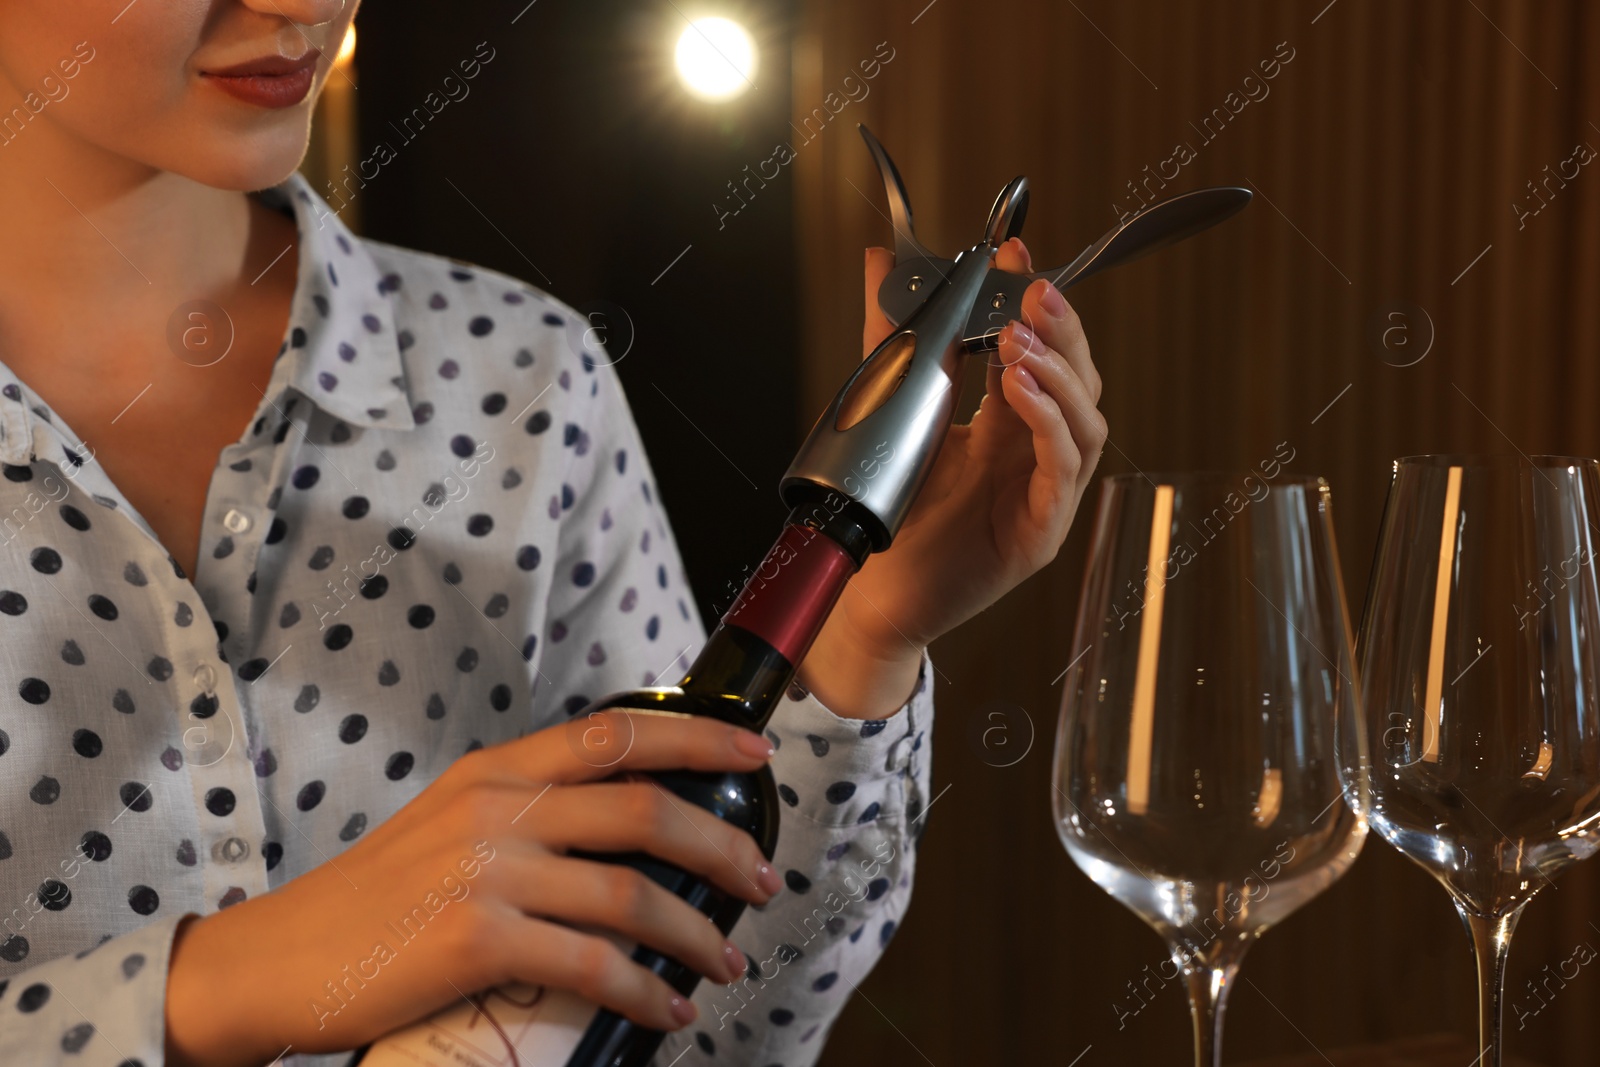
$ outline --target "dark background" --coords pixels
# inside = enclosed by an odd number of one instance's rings
[[[366,235],[469,260],[524,278],[589,315],[617,366],[657,475],[704,619],[712,620],[744,566],[758,562],[786,515],[775,486],[799,442],[796,265],[792,183],[776,181],[721,228],[712,203],[728,203],[727,183],[768,157],[787,129],[793,13],[785,2],[719,7],[755,33],[762,56],[753,91],[725,104],[704,104],[684,92],[672,67],[671,46],[686,23],[672,5],[599,0],[463,5],[446,18],[424,3],[374,3],[360,14],[357,81],[361,145],[387,141],[397,155],[359,195]],[[393,128],[484,41],[495,51],[464,99],[446,105],[412,141]]]
[[[1186,140],[1199,150],[1165,192],[1223,183],[1255,187],[1256,202],[1226,227],[1073,290],[1105,383],[1111,438],[1100,470],[1255,466],[1286,441],[1296,452],[1288,470],[1331,480],[1351,612],[1359,612],[1391,457],[1408,453],[1475,450],[1600,454],[1593,402],[1600,384],[1600,175],[1587,166],[1537,213],[1527,186],[1585,142],[1600,148],[1600,10],[1557,0],[1118,2],[1114,0],[810,0],[716,3],[527,0],[451,6],[387,0],[362,11],[356,73],[361,153],[387,139],[398,154],[358,196],[366,234],[504,269],[601,318],[658,476],[704,616],[713,620],[727,582],[762,554],[782,515],[775,484],[802,434],[859,354],[862,246],[891,241],[875,176],[852,125],[866,120],[895,155],[914,199],[921,238],[947,255],[973,243],[1000,184],[1020,171],[1035,188],[1026,236],[1040,266],[1064,262],[1112,223],[1131,182]],[[1120,1028],[1114,1006],[1164,953],[1158,938],[1075,870],[1050,825],[1050,750],[1087,532],[1081,521],[1054,565],[935,648],[939,717],[934,776],[942,795],[920,847],[915,904],[889,952],[835,1028],[823,1064],[1183,1063],[1190,1043],[1183,992],[1171,983]],[[1472,1034],[1476,1009],[1469,946],[1441,888],[1373,837],[1350,874],[1252,948],[1229,1006],[1228,1060],[1296,1054],[1427,1033]],[[1507,1020],[1514,1052],[1550,1065],[1593,1064],[1600,1050],[1599,978],[1587,968],[1519,1030],[1516,1006],[1537,1007],[1526,984],[1600,936],[1594,864],[1570,871],[1525,912],[1512,955]],[[688,17],[715,12],[744,21],[763,51],[755,89],[727,104],[694,101],[675,82],[670,47]],[[713,205],[866,57],[883,41],[896,51],[862,102],[851,105],[721,229]],[[496,52],[463,101],[450,104],[409,144],[390,128],[485,40]],[[1209,143],[1192,128],[1286,42],[1295,58]],[[1035,742],[1021,762],[999,769],[966,727],[995,706]]]

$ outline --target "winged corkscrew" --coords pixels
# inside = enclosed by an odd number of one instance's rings
[[[981,299],[970,317],[963,344],[968,351],[993,350],[998,330],[1013,317],[1028,284],[1043,277],[1062,290],[1109,267],[1129,262],[1209,228],[1246,207],[1253,194],[1244,187],[1211,187],[1180,194],[1151,204],[1119,222],[1065,266],[1022,275],[994,268]],[[929,281],[947,277],[954,263],[931,252],[915,235],[909,198],[902,179],[890,155],[866,126],[857,126],[883,179],[895,236],[896,265],[879,290],[879,305],[894,326],[903,323],[933,292]],[[993,243],[997,245],[1020,232],[1029,196],[1025,177],[1009,182],[996,204],[1013,194],[1019,202],[1006,230]]]
[[[878,304],[896,329],[857,367],[819,419],[784,476],[779,490],[791,508],[822,498],[847,497],[855,502],[878,552],[889,546],[927,477],[953,418],[965,353],[995,349],[1000,328],[1017,316],[1026,287],[1040,277],[1063,290],[1086,277],[1175,243],[1232,216],[1249,202],[1252,192],[1239,186],[1201,189],[1152,204],[1121,221],[1064,267],[1024,275],[994,267],[998,247],[1021,230],[1030,196],[1025,177],[1013,178],[995,198],[982,241],[950,261],[935,254],[916,238],[910,201],[896,165],[865,125],[857,125],[883,178],[895,238],[896,264],[879,288]]]

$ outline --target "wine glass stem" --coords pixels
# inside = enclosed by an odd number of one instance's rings
[[[1479,982],[1479,1042],[1480,1058],[1477,1067],[1502,1067],[1503,1046],[1501,1029],[1504,981],[1512,934],[1522,910],[1519,906],[1506,913],[1496,916],[1483,916],[1462,910],[1474,944]]]
[[[1196,1067],[1221,1067],[1222,1034],[1226,1001],[1239,967],[1239,959],[1209,963],[1193,958],[1187,965],[1181,957],[1178,961],[1183,967],[1191,1009],[1194,1035]]]

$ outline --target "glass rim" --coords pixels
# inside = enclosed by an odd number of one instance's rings
[[[1391,462],[1396,469],[1403,465],[1410,467],[1455,467],[1486,469],[1502,469],[1510,467],[1545,469],[1598,464],[1600,460],[1595,457],[1555,454],[1526,454],[1518,452],[1503,453],[1454,453],[1416,454],[1397,457]]]
[[[1328,488],[1327,477],[1320,475],[1291,475],[1284,473],[1271,477],[1254,468],[1208,468],[1192,470],[1159,470],[1122,472],[1102,476],[1102,481],[1122,485],[1143,481],[1155,484],[1212,483],[1221,481],[1240,482],[1251,477],[1275,487],[1299,486]]]

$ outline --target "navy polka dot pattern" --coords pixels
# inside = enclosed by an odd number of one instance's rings
[[[566,306],[510,277],[355,239],[297,177],[260,196],[299,224],[299,277],[284,342],[257,412],[215,461],[194,576],[184,573],[76,433],[0,363],[0,626],[0,889],[0,1049],[18,1064],[163,1062],[162,1007],[171,937],[178,920],[254,898],[321,864],[370,833],[463,754],[563,721],[599,694],[678,679],[705,638],[629,407],[609,360],[583,350],[588,324]],[[915,696],[883,723],[841,719],[794,686],[771,722],[782,819],[777,863],[789,887],[762,910],[749,909],[732,936],[753,958],[747,1005],[714,982],[696,991],[701,1022],[669,1038],[659,1062],[811,1064],[850,990],[870,969],[910,900],[913,848],[928,794],[931,667],[925,657]],[[331,1065],[347,1057],[288,1056],[284,1063]]]

